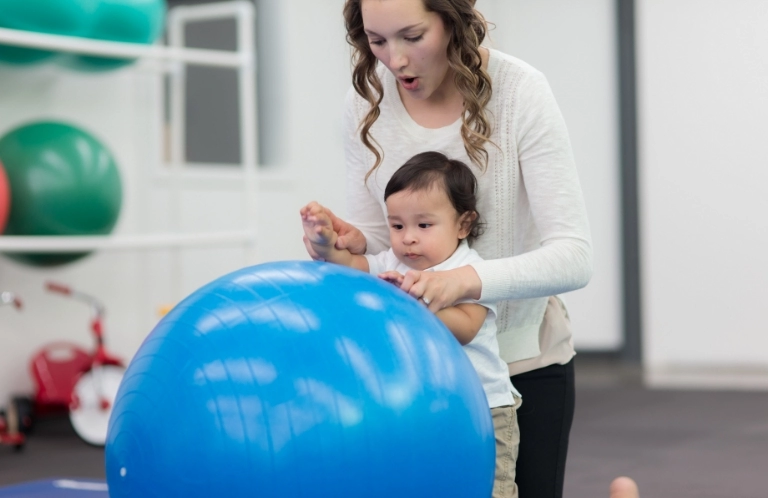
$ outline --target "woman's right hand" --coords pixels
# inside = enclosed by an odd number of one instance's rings
[[[335,245],[337,249],[347,249],[350,253],[360,255],[365,254],[367,245],[366,239],[362,232],[354,226],[339,218],[329,209],[325,207],[325,212],[331,219],[334,232],[338,233],[338,237]]]
[[[331,219],[333,231],[338,235],[335,245],[336,249],[347,249],[350,253],[361,255],[365,254],[367,243],[364,234],[354,226],[350,224],[338,217],[327,207],[323,207],[325,214]],[[303,239],[309,255],[315,260],[323,260],[313,249],[308,239],[305,235]]]

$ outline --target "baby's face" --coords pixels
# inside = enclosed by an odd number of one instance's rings
[[[391,195],[386,199],[391,245],[397,258],[406,265],[417,270],[424,270],[443,262],[451,256],[458,246],[460,240],[467,236],[466,229],[462,227],[462,219],[452,205],[443,188],[435,187],[424,190],[404,190]]]

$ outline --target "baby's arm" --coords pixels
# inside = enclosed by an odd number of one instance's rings
[[[435,313],[436,315],[453,334],[461,345],[465,345],[472,341],[479,331],[483,324],[487,315],[488,309],[482,305],[471,303],[463,303],[449,307],[444,308]],[[394,284],[400,286],[404,280],[404,276],[398,272],[394,271],[389,271],[378,274],[379,278]]]
[[[313,201],[300,210],[305,235],[317,255],[326,261],[368,272],[369,268],[368,261],[364,256],[352,254],[348,249],[338,249],[334,246],[339,235],[333,230],[332,221],[321,205]]]
[[[473,303],[462,303],[439,310],[436,315],[453,334],[462,346],[471,342],[475,337],[484,323],[488,312],[487,308],[481,305]]]

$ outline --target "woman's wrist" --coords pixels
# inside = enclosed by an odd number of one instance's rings
[[[463,298],[468,299],[479,300],[482,293],[482,282],[477,272],[473,267],[468,265],[454,269],[458,274],[460,284]]]

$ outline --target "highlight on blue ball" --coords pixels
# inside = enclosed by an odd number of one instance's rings
[[[460,345],[436,317],[407,294],[375,277],[336,265],[311,262],[279,262],[246,268],[222,277],[196,291],[167,314],[142,344],[127,370],[113,409],[106,445],[106,472],[111,497],[200,497],[219,496],[375,498],[443,496],[490,497],[496,458],[493,425],[482,385]]]

